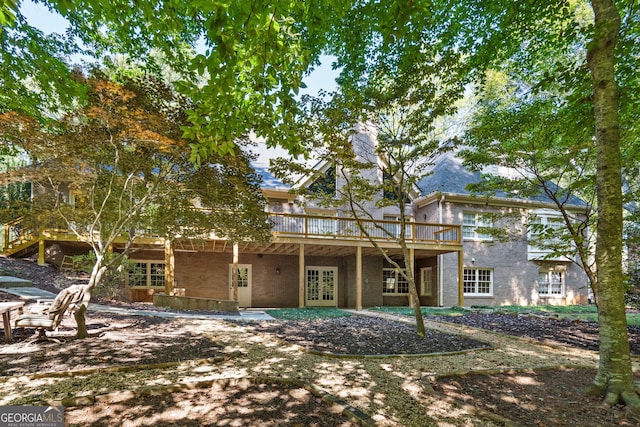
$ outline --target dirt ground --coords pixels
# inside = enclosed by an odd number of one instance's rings
[[[16,343],[0,346],[0,405],[47,404],[64,401],[66,424],[103,426],[210,425],[248,426],[259,425],[328,426],[376,425],[423,426],[631,426],[640,425],[640,418],[621,407],[608,408],[583,393],[593,379],[597,365],[597,325],[521,316],[484,315],[442,319],[428,318],[429,338],[417,341],[411,326],[391,318],[353,316],[348,318],[300,322],[284,321],[255,323],[220,321],[189,321],[148,316],[125,316],[91,311],[87,320],[92,338],[75,341],[73,319],[66,319],[56,337],[60,342],[31,342],[31,332],[15,333]],[[0,258],[2,272],[33,280],[37,286],[52,289],[70,279],[52,269],[39,267],[30,262]],[[639,330],[632,328],[629,333],[632,351],[638,355]]]

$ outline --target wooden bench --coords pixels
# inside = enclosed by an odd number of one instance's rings
[[[15,322],[15,327],[26,328],[35,328],[38,335],[38,339],[42,338],[46,338],[46,331],[56,331],[64,316],[70,309],[74,300],[79,301],[79,294],[84,293],[84,286],[72,286],[62,290],[60,292],[49,306],[40,313],[26,313],[19,316]]]

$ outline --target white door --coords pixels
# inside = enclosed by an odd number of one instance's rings
[[[306,278],[305,294],[306,306],[329,306],[333,307],[337,306],[337,267],[306,267]]]
[[[251,265],[238,265],[238,303],[239,307],[251,307]],[[233,265],[229,264],[229,299],[233,299]]]
[[[420,268],[420,275],[421,279],[420,282],[421,286],[421,290],[420,295],[423,296],[432,296],[433,292],[432,267]]]

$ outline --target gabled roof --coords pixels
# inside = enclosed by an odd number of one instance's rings
[[[289,188],[289,186],[285,184],[278,179],[270,172],[269,168],[261,165],[253,164],[254,169],[262,178],[261,188],[270,189],[282,189]]]
[[[461,160],[450,153],[441,156],[436,162],[429,175],[423,178],[418,184],[422,196],[437,192],[467,195],[472,194],[465,188],[468,184],[480,182],[481,176],[480,172],[474,172],[470,171],[463,166]],[[502,194],[500,197],[506,196]]]
[[[421,191],[423,197],[436,193],[442,193],[459,195],[464,196],[474,196],[478,197],[487,196],[492,198],[507,199],[515,201],[522,201],[546,203],[552,203],[551,199],[541,191],[538,195],[525,198],[521,197],[501,191],[490,194],[480,194],[476,193],[472,194],[467,188],[469,184],[474,184],[482,181],[482,176],[481,172],[475,172],[471,171],[464,166],[461,159],[453,153],[446,153],[437,160],[429,175],[422,179],[418,185]],[[579,207],[586,207],[589,205],[585,201],[573,195],[570,195],[567,204]],[[558,189],[559,187],[552,183],[547,183],[551,188]]]
[[[270,160],[279,157],[286,157],[290,154],[286,150],[280,147],[268,147],[264,140],[260,140],[254,139],[255,145],[250,146],[248,150],[255,155],[255,159],[250,163],[254,169],[262,178],[261,188],[266,189],[289,189],[290,187],[274,176],[270,169]]]

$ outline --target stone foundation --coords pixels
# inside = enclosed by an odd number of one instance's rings
[[[238,302],[230,300],[222,300],[206,298],[178,296],[172,296],[160,293],[155,293],[153,296],[153,302],[154,306],[163,307],[179,310],[186,310],[219,311],[238,313]]]

